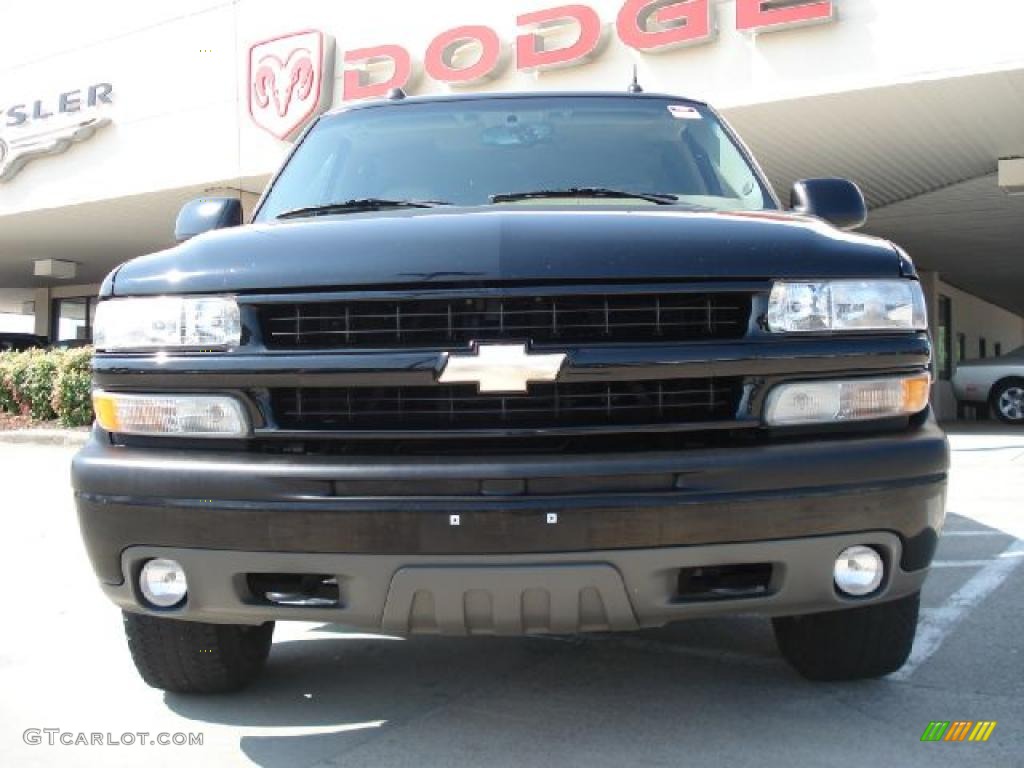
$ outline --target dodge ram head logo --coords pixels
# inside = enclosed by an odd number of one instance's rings
[[[545,354],[531,354],[525,344],[479,344],[470,355],[443,355],[440,383],[476,383],[480,393],[526,393],[530,382],[555,382],[567,356],[565,353]]]
[[[294,33],[260,42],[251,47],[249,61],[248,96],[250,114],[257,125],[282,140],[293,140],[311,119],[329,107],[332,101],[334,40],[320,31],[311,30]]]

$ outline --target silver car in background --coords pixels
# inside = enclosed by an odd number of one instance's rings
[[[953,378],[953,389],[959,401],[972,403],[989,403],[995,416],[1005,423],[1024,425],[1024,346],[998,358],[973,360],[959,364]]]

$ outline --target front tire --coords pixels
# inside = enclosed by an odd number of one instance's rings
[[[274,623],[268,622],[258,626],[213,624],[184,621],[128,612],[123,612],[124,629],[132,657],[139,674],[149,686],[166,691],[181,693],[221,693],[239,690],[254,680],[263,668],[271,646]]]
[[[788,663],[806,678],[815,681],[843,681],[881,677],[900,669],[910,655],[917,627],[920,599],[920,592],[893,601],[838,611],[773,619],[773,628],[779,650]]]
[[[992,393],[992,408],[995,415],[1002,422],[1015,425],[1024,425],[1024,379],[1010,379],[997,384]]]

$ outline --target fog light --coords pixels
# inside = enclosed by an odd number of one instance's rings
[[[155,559],[147,561],[141,570],[139,581],[142,594],[149,603],[158,608],[170,608],[178,605],[184,601],[187,593],[187,582],[184,570],[177,561],[166,559]]]
[[[881,584],[884,573],[884,563],[878,552],[872,548],[865,546],[853,546],[842,551],[835,562],[834,571],[835,586],[844,594],[857,597],[869,595],[877,590]]]

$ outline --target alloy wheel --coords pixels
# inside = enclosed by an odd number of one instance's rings
[[[1007,420],[1016,421],[1020,421],[1024,420],[1024,387],[1020,386],[1014,386],[1008,388],[1001,393],[998,400],[998,408],[1000,412]]]

